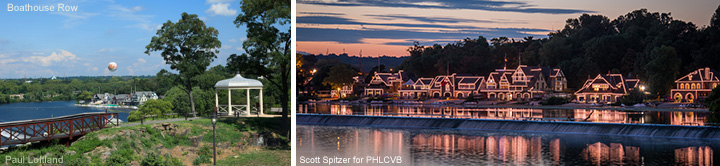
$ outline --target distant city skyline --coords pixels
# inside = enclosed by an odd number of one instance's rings
[[[346,53],[352,56],[357,56],[361,49],[363,57],[390,56],[408,56],[406,49],[412,45],[413,41],[418,41],[425,46],[436,44],[444,45],[466,38],[476,39],[479,35],[489,39],[504,36],[520,40],[524,37],[547,38],[547,33],[562,29],[569,18],[577,18],[584,13],[595,15],[603,15],[613,20],[632,11],[644,8],[651,12],[670,13],[674,19],[693,23],[699,27],[708,26],[710,19],[720,2],[711,0],[674,1],[668,0],[652,0],[630,1],[613,0],[605,1],[576,1],[542,0],[519,1],[507,0],[500,1],[478,0],[466,0],[446,2],[433,2],[417,0],[399,1],[359,0],[333,1],[297,0],[297,51],[311,54]]]
[[[218,0],[196,1],[141,1],[137,0],[123,1],[106,0],[102,1],[71,0],[41,1],[9,0],[1,3],[4,7],[0,14],[3,24],[0,28],[0,79],[17,78],[44,78],[68,76],[115,76],[138,75],[154,75],[163,68],[173,72],[156,51],[150,55],[144,54],[145,48],[162,24],[168,21],[177,22],[183,13],[196,14],[208,26],[216,28],[219,32],[218,38],[223,44],[217,57],[210,67],[217,65],[225,65],[230,54],[243,54],[242,43],[246,38],[246,29],[242,27],[238,28],[232,23],[240,12],[239,4],[240,0]],[[10,4],[17,6],[57,6],[61,3],[65,6],[77,6],[77,11],[19,11],[7,11]],[[109,62],[117,62],[118,70],[112,73],[106,68]]]

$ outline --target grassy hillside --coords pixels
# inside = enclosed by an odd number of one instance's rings
[[[20,157],[39,158],[43,156],[50,158],[62,157],[64,165],[212,165],[212,125],[210,119],[198,119],[200,120],[174,122],[163,124],[157,124],[110,128],[87,134],[76,141],[66,148],[64,143],[60,141],[54,141],[15,148],[0,154],[1,159],[8,157]],[[216,126],[217,140],[218,165],[290,165],[290,147],[288,139],[282,136],[277,132],[280,127],[280,118],[220,118]],[[0,162],[5,165],[17,165],[9,163]]]

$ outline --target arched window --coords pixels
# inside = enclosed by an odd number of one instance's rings
[[[691,89],[696,89],[696,88],[695,84],[691,84]]]
[[[690,88],[689,84],[685,83],[685,89],[690,89]]]
[[[716,88],[717,87],[717,83],[713,83],[713,88]]]
[[[684,87],[685,89],[684,84],[679,84],[679,89],[684,89]]]
[[[697,83],[696,87],[698,88],[696,89],[702,89],[702,87],[700,83]]]

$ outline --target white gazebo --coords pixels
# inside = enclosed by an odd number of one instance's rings
[[[262,91],[263,85],[259,80],[245,78],[238,74],[232,78],[219,81],[215,85],[216,91],[215,95],[216,99],[216,108],[218,108],[218,113],[225,112],[229,115],[237,115],[235,110],[239,110],[241,115],[250,115],[251,111],[250,100],[250,89],[257,89],[260,91],[259,100],[260,103],[257,112],[258,116],[263,114],[263,95]],[[232,105],[231,98],[231,91],[237,89],[245,89],[247,94],[247,103],[244,105]],[[228,102],[227,106],[223,105],[223,106],[219,105],[218,91],[223,89],[227,89],[228,93]],[[244,109],[246,111],[241,111]]]

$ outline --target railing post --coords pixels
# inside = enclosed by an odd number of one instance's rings
[[[74,122],[71,120],[69,120],[69,127],[70,125],[69,130],[70,128],[69,133],[69,139],[72,140],[73,132],[74,134],[73,130]]]

